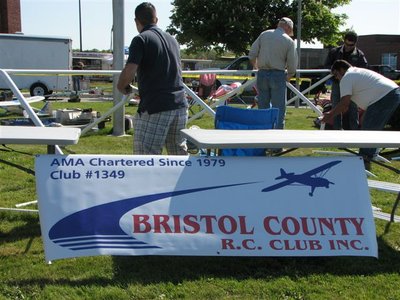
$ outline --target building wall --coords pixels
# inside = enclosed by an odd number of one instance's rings
[[[328,55],[329,49],[323,48],[325,49],[304,48],[301,49],[301,53],[300,68],[303,69],[324,69],[324,67],[325,61]]]
[[[358,40],[357,45],[364,53],[366,57],[369,64],[382,64],[382,53],[397,53],[397,65],[396,69],[400,69],[400,35],[366,35],[364,36],[359,36]]]
[[[0,33],[12,33],[21,32],[21,21],[20,4],[20,0],[0,0]]]

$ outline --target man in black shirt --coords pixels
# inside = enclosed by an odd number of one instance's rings
[[[181,136],[180,130],[186,127],[187,119],[187,102],[185,98],[184,89],[181,71],[180,50],[177,41],[170,35],[164,32],[156,25],[158,20],[155,7],[151,3],[145,2],[135,8],[135,21],[139,35],[134,37],[129,48],[129,56],[126,64],[121,73],[117,87],[122,94],[131,94],[130,84],[137,72],[140,101],[134,124],[134,154],[161,154],[164,144],[169,155],[187,155],[186,141]]]
[[[358,37],[356,33],[352,31],[350,31],[345,34],[344,39],[344,45],[334,48],[330,50],[327,58],[325,63],[325,67],[331,69],[333,63],[337,60],[344,60],[351,64],[353,67],[367,68],[368,64],[363,52],[356,47]],[[344,129],[357,130],[359,126],[358,117],[358,109],[357,105],[351,102],[346,115],[347,118],[343,117],[342,121],[342,115],[336,116],[333,121],[333,129],[339,130],[340,129]],[[340,100],[340,93],[339,82],[333,78],[331,95],[332,109],[336,106]]]

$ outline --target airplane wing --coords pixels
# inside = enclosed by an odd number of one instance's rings
[[[335,165],[339,164],[341,161],[342,160],[338,160],[330,162],[318,167],[306,172],[300,175],[303,176],[311,176],[319,173],[320,172],[330,168]]]
[[[21,104],[19,100],[12,100],[10,101],[0,101],[0,107],[18,106],[21,106]],[[42,96],[34,96],[32,97],[26,98],[26,101],[29,103],[33,103],[42,101],[46,98]]]
[[[294,180],[286,180],[284,181],[283,181],[274,185],[267,187],[262,190],[262,192],[267,192],[275,190],[281,188],[281,187],[289,185],[295,182]]]

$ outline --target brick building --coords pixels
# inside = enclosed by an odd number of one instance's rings
[[[12,33],[21,32],[21,19],[20,4],[20,0],[0,0],[0,33]]]
[[[367,59],[369,64],[373,65],[378,64],[382,64],[389,65],[395,69],[400,69],[400,59],[398,59],[400,52],[400,35],[392,35],[376,34],[374,35],[369,35],[359,36],[358,40],[357,45],[364,53]]]

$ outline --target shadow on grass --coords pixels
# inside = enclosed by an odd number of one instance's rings
[[[30,286],[65,285],[72,287],[79,286],[103,286],[110,285],[124,287],[134,284],[147,285],[151,284],[166,283],[178,284],[187,281],[214,279],[228,279],[240,281],[249,279],[262,280],[271,280],[282,277],[288,277],[295,281],[302,277],[307,277],[313,275],[354,276],[361,275],[366,276],[370,275],[399,273],[400,267],[400,253],[391,248],[378,237],[379,259],[364,257],[303,257],[299,258],[245,257],[159,256],[116,256],[112,258],[114,277],[106,278],[101,273],[91,277],[76,279],[71,279],[67,277],[55,279],[51,278],[33,278],[26,280],[8,280],[8,285]],[[76,273],[81,267],[79,260],[72,263],[70,271],[74,273],[72,264],[77,264]]]
[[[22,154],[30,156],[34,156],[35,155],[31,153],[18,150],[16,150],[12,148],[5,144],[2,144],[2,147],[4,147],[4,149],[2,148],[0,148],[0,151],[7,152],[11,152],[15,153]]]
[[[32,278],[28,280],[11,280],[7,284],[28,285],[60,285],[77,286],[86,285],[101,286],[110,285],[127,286],[132,283],[143,284],[171,283],[176,284],[184,282],[210,278],[216,278],[237,280],[258,279],[262,280],[283,277],[288,277],[294,280],[312,275],[354,276],[361,275],[391,274],[400,272],[400,253],[387,244],[383,237],[378,237],[379,259],[367,257],[232,257],[176,256],[112,256],[112,264],[113,276],[109,278],[103,278],[104,274],[78,279],[70,279],[66,277],[57,279],[47,278]],[[19,226],[13,227],[11,231],[5,233],[0,231],[0,243],[9,243],[28,238],[32,239],[26,245],[25,254],[29,249],[30,243],[34,237],[40,236],[40,227],[37,215],[17,215],[0,213],[0,218],[5,222],[18,222]],[[79,259],[74,262],[68,262],[73,273],[90,262],[85,261],[81,264]],[[53,267],[57,267],[57,262]]]
[[[23,167],[23,166],[17,164],[1,159],[0,160],[0,164],[4,164],[9,166],[12,167],[16,168],[22,171],[27,173],[28,174],[36,176],[35,175],[35,171],[31,169]]]
[[[142,284],[149,284],[161,282],[167,282],[178,283],[189,280],[196,280],[202,278],[230,278],[238,280],[253,279],[262,279],[285,276],[292,278],[316,274],[321,275],[327,274],[334,275],[367,275],[391,273],[398,273],[400,269],[400,253],[389,246],[380,238],[378,238],[379,259],[367,257],[294,257],[289,258],[277,257],[207,257],[165,256],[113,257],[115,275],[113,281],[121,284],[134,282]]]
[[[41,235],[39,219],[37,214],[25,213],[18,213],[20,212],[10,213],[4,212],[0,214],[0,220],[4,223],[8,222],[18,224],[17,226],[13,225],[11,230],[7,232],[0,231],[0,244],[7,243],[11,243],[22,240],[27,238],[32,239]],[[29,250],[29,245],[27,245],[26,251]]]

